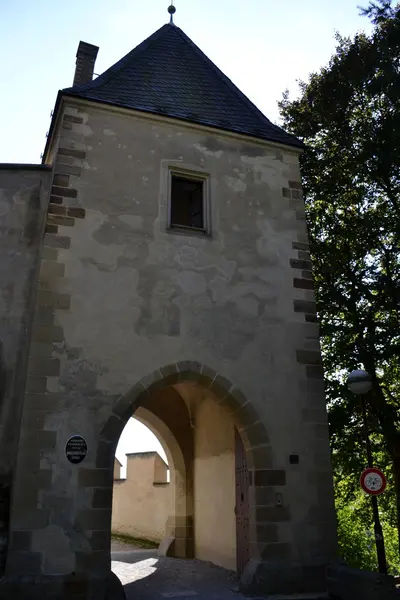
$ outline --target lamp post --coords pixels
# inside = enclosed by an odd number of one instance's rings
[[[354,370],[349,374],[347,382],[348,389],[353,393],[360,397],[365,440],[369,468],[373,468],[373,459],[369,434],[367,415],[366,409],[365,396],[372,388],[372,379],[370,374],[363,370]],[[387,573],[387,567],[384,540],[383,533],[380,521],[378,506],[377,497],[371,494],[371,500],[373,512],[375,539],[379,570],[380,573]]]

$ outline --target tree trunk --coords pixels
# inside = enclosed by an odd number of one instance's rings
[[[395,486],[396,500],[396,506],[397,524],[398,532],[399,554],[400,556],[400,436],[396,436],[391,445],[390,451],[392,456],[393,462],[393,470]]]

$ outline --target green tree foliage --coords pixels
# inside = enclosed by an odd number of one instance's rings
[[[353,39],[337,36],[337,48],[328,65],[310,76],[308,82],[300,82],[300,97],[292,101],[285,92],[280,108],[285,127],[304,141],[306,148],[301,163],[321,333],[334,464],[342,545],[350,551],[349,529],[359,541],[353,548],[358,557],[355,562],[368,568],[372,565],[362,538],[361,525],[366,522],[355,517],[362,514],[371,521],[369,505],[360,500],[358,477],[366,464],[361,415],[357,399],[346,390],[345,376],[351,369],[363,367],[373,376],[373,389],[367,399],[373,447],[377,464],[385,470],[389,479],[388,492],[380,500],[386,534],[393,539],[393,527],[400,526],[400,212],[400,4],[394,7],[389,0],[378,0],[361,11],[375,24],[371,36],[359,32]],[[398,548],[392,559],[400,567]],[[345,479],[346,486],[338,485]]]

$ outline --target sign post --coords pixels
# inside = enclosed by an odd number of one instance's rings
[[[387,483],[386,478],[384,474],[381,470],[376,468],[371,467],[364,470],[360,478],[360,484],[364,492],[372,496],[377,496],[381,494],[385,491]]]

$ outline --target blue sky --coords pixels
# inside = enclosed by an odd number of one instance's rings
[[[58,90],[72,85],[77,47],[81,40],[100,46],[94,73],[101,73],[168,21],[168,0],[71,0],[64,2],[53,0],[0,0],[1,93],[0,98],[0,162],[39,162]],[[334,32],[339,31],[343,35],[354,35],[359,29],[370,30],[369,20],[359,16],[358,4],[366,5],[368,0],[246,0],[174,0],[177,10],[175,21],[192,39],[272,121],[279,121],[277,103],[286,87],[294,96],[297,92],[296,79],[303,79],[327,63],[335,48]],[[142,425],[131,422],[124,432],[116,454],[121,460],[127,452],[160,449]]]

